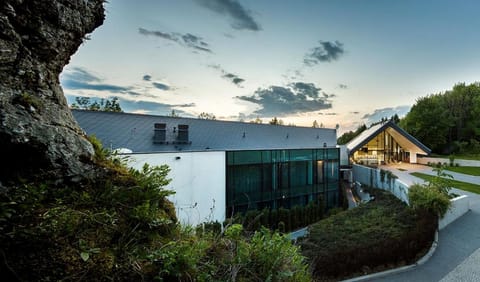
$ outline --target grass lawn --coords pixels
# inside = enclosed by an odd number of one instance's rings
[[[476,176],[480,176],[480,167],[465,166],[453,167],[450,166],[446,167],[446,170],[455,172],[460,173]]]
[[[398,168],[399,171],[407,171],[407,170],[402,168]]]
[[[452,184],[452,186],[458,189],[475,193],[480,194],[480,185],[454,180],[450,180]],[[430,175],[422,173],[415,172],[413,173],[409,173],[412,175],[422,179],[426,181],[429,181],[435,177],[435,176]]]

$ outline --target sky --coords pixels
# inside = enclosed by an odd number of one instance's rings
[[[69,104],[75,103],[75,97],[89,97],[93,100],[118,98],[120,105],[125,112],[159,115],[170,115],[173,109],[177,115],[196,118],[202,112],[210,113],[222,120],[252,121],[259,118],[265,123],[275,117],[282,119],[284,123],[311,127],[314,121],[328,128],[338,127],[339,134],[393,115],[404,116],[418,98],[448,90],[458,83],[469,83],[480,81],[480,0],[381,0],[277,0],[112,0],[105,4],[106,17],[104,24],[87,36],[60,75],[60,81]]]

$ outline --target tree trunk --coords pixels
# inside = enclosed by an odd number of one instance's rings
[[[93,176],[94,166],[92,162],[93,148],[86,138],[71,114],[59,82],[59,74],[83,41],[86,35],[102,24],[104,19],[103,0],[2,0],[0,6],[0,154],[2,162],[6,167],[0,171],[0,184],[21,179],[34,180],[38,177],[62,181],[78,181]]]

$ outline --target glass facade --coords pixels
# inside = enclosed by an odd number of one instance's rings
[[[271,208],[276,209],[281,207],[290,208],[296,205],[305,205],[314,200],[322,199],[326,207],[339,206],[339,148],[326,148],[324,149],[267,150],[245,151],[233,151],[227,152],[227,189],[226,193],[227,217],[231,216],[235,213],[255,209]]]
[[[353,153],[353,161],[357,163],[368,165],[379,165],[388,163],[392,162],[401,161],[409,162],[409,155],[397,142],[387,130],[384,130],[376,136],[366,144],[360,149]]]

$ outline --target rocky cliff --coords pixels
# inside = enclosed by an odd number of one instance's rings
[[[0,171],[0,182],[5,183],[19,178],[30,179],[38,176],[58,180],[80,180],[91,173],[93,167],[91,161],[94,152],[92,146],[85,138],[71,114],[59,82],[59,74],[83,41],[86,35],[103,23],[104,15],[103,0],[2,0],[0,4],[0,157],[5,168]]]

